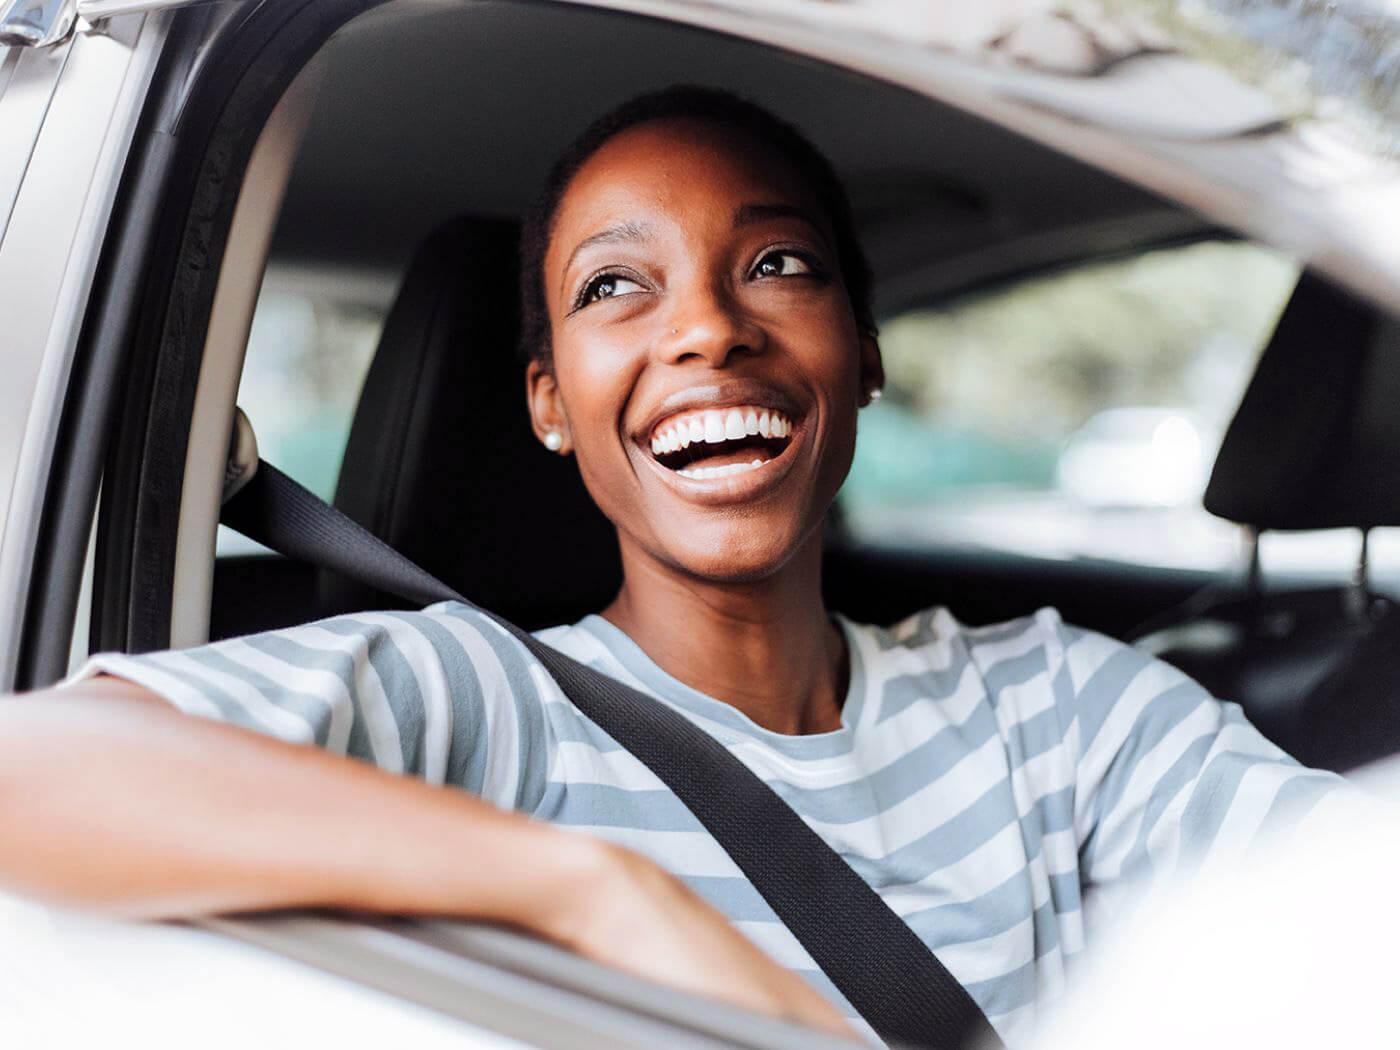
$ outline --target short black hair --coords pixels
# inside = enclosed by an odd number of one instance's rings
[[[871,271],[858,239],[847,194],[829,159],[795,127],[753,102],[721,89],[691,85],[678,85],[632,98],[596,119],[555,161],[543,188],[523,220],[520,247],[521,351],[548,366],[551,360],[551,328],[544,291],[543,264],[556,213],[567,188],[581,167],[607,142],[625,130],[658,120],[689,119],[711,122],[747,131],[771,146],[804,177],[832,225],[838,266],[859,328],[868,335],[877,332],[871,305]]]

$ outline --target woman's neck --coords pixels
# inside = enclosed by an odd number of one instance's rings
[[[625,633],[670,675],[704,694],[729,703],[765,729],[784,734],[810,734],[838,729],[848,673],[844,639],[827,616],[820,593],[820,540],[816,536],[783,570],[768,579],[748,584],[715,584],[687,578],[624,546],[625,585],[602,615]]]

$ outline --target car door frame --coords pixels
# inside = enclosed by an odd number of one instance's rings
[[[99,261],[119,194],[119,183],[168,29],[167,15],[157,11],[116,16],[99,32],[82,32],[45,50],[12,49],[0,64],[11,66],[0,108],[10,147],[25,154],[11,157],[8,185],[0,185],[0,314],[5,320],[5,383],[0,393],[0,649],[0,692],[32,684],[25,638],[34,639],[37,626],[30,616],[43,610],[52,577],[43,564],[45,551],[61,532],[64,550],[77,549],[74,593],[91,530],[92,502],[83,499],[56,515],[50,499],[54,482],[70,465],[64,442],[73,431],[71,391],[86,381],[88,360],[80,351],[85,308],[98,279]],[[73,601],[60,600],[65,622],[55,639],[66,650],[71,629]]]

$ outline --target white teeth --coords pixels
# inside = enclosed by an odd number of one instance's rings
[[[715,410],[708,410],[703,413],[704,429],[704,439],[706,443],[719,443],[725,440],[725,431],[722,412]]]
[[[723,477],[750,471],[763,466],[768,461],[756,459],[749,463],[739,463],[713,467],[684,468],[677,471],[682,476],[693,479],[702,480]]]
[[[761,436],[766,439],[788,437],[792,432],[792,425],[786,417],[777,412],[752,406],[739,406],[732,408],[695,411],[674,418],[663,427],[653,432],[651,447],[654,454],[672,453],[696,443],[717,444],[727,441],[740,440],[750,436]]]
[[[724,436],[728,440],[740,439],[746,436],[743,413],[737,409],[731,409],[726,413],[724,422],[725,432]]]

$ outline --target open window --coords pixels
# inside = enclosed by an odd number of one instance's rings
[[[551,469],[536,449],[512,445],[524,425],[520,380],[503,365],[511,340],[497,322],[516,309],[509,290],[450,335],[473,360],[451,374],[479,415],[458,420],[443,406],[435,432],[438,448],[491,454],[500,465],[464,478],[446,461],[422,467],[434,482],[388,476],[356,446],[343,453],[371,360],[405,356],[403,325],[388,318],[419,291],[406,283],[425,242],[456,221],[511,221],[521,213],[555,153],[595,114],[632,94],[678,82],[713,83],[756,99],[802,126],[834,160],[848,185],[875,272],[881,311],[904,310],[918,297],[977,287],[1015,274],[1206,231],[1208,224],[1126,184],[912,92],[754,43],[659,21],[578,8],[495,3],[449,6],[397,3],[345,24],[318,54],[298,144],[285,177],[285,201],[266,246],[267,264],[243,363],[239,398],[267,458],[327,498],[369,476],[400,488],[381,497],[343,492],[340,505],[458,589],[530,626],[586,612],[609,587],[606,542],[560,540],[601,531],[579,507],[576,525],[536,536],[531,523],[559,516],[561,499],[531,498],[531,478]],[[210,556],[208,520],[180,534],[199,538],[177,562],[176,590],[193,596],[171,627],[198,641],[207,602],[210,628],[218,636],[299,621],[345,608],[345,587],[222,533],[213,579],[200,578]],[[413,436],[379,430],[370,447],[395,448]],[[363,401],[362,418],[391,419],[396,409]],[[582,566],[600,566],[573,590],[567,582]],[[466,545],[482,551],[474,564],[453,560]],[[433,519],[432,502],[464,511]],[[381,386],[399,381],[387,367],[374,381]],[[421,509],[420,523],[402,521],[408,506]],[[456,553],[437,549],[443,536],[455,539]],[[470,400],[488,385],[491,405]],[[489,506],[513,508],[507,515],[484,515]]]
[[[898,548],[973,548],[1052,560],[1097,559],[1133,565],[1233,573],[1245,559],[1238,527],[1207,514],[1201,500],[1220,441],[1297,277],[1293,263],[1248,242],[1213,240],[1146,250],[1080,264],[891,316],[881,326],[888,396],[862,417],[855,465],[842,497],[843,518],[855,543]]]
[[[447,231],[501,231],[519,216],[553,156],[592,116],[625,97],[680,80],[715,84],[753,97],[803,126],[832,155],[849,184],[888,310],[911,288],[952,288],[1083,256],[1106,243],[1131,244],[1199,231],[1207,224],[1127,184],[920,94],[736,36],[576,5],[319,2],[260,6],[245,19],[214,24],[185,20],[185,61],[161,72],[168,110],[152,113],[146,133],[178,127],[158,182],[160,207],[122,241],[144,264],[125,268],[130,322],[104,336],[129,356],[118,425],[106,466],[95,570],[93,646],[146,649],[305,619],[327,610],[325,582],[310,568],[218,538],[217,520],[235,403],[247,413],[265,456],[323,495],[341,497],[345,481],[370,476],[348,462],[365,386],[386,346],[396,347],[422,246]],[[654,990],[534,945],[467,938],[419,924],[398,930],[393,963],[379,941],[383,930],[312,922],[227,926],[227,930],[451,1013],[549,1043],[548,1030],[606,1032],[609,1045],[680,1045],[714,1040],[755,1046],[816,1045],[813,1037]],[[531,520],[512,500],[543,468],[527,462],[444,496],[443,472],[423,472],[457,523],[454,547],[483,546],[496,584],[534,600],[543,589],[523,583],[508,552]],[[488,265],[469,285],[484,290],[456,357],[462,394],[524,414],[518,370],[503,323],[515,306],[513,273]],[[426,447],[498,460],[511,420],[468,413],[454,433]],[[482,991],[492,970],[516,974],[515,990]],[[415,392],[450,400],[458,386],[420,383]],[[508,610],[521,619],[547,614],[538,607]],[[495,519],[464,513],[495,506]],[[480,587],[461,590],[494,605]]]

